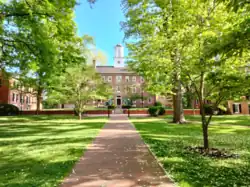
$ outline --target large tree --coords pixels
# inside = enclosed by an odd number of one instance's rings
[[[185,49],[187,54],[183,61],[184,61],[183,72],[188,77],[192,84],[199,102],[201,113],[201,118],[203,134],[204,146],[205,150],[208,150],[209,146],[208,132],[208,128],[215,110],[216,110],[221,103],[229,99],[242,95],[246,92],[247,85],[249,85],[249,80],[248,76],[245,72],[245,68],[249,57],[249,50],[243,47],[238,55],[228,55],[228,50],[217,50],[217,45],[219,40],[223,41],[224,36],[228,34],[228,28],[230,28],[238,21],[245,17],[245,15],[227,11],[227,4],[223,2],[211,0],[212,1],[202,1],[193,4],[195,11],[187,10],[188,15],[189,13],[194,18],[189,21],[189,23],[193,28],[186,33],[189,43]],[[207,100],[213,101],[210,107],[212,112],[207,116],[205,109]],[[212,56],[211,51],[217,51]],[[232,35],[229,39],[234,40]],[[245,37],[249,37],[246,34]]]
[[[43,92],[51,84],[53,77],[58,76],[64,71],[66,67],[75,64],[84,62],[86,58],[85,59],[83,48],[83,39],[77,36],[76,25],[73,19],[74,17],[74,8],[77,4],[76,0],[43,1],[31,0],[12,0],[10,1],[0,2],[0,11],[1,9],[0,19],[1,23],[0,28],[0,69],[9,69],[14,67],[23,77],[29,77],[29,83],[33,79],[33,87],[36,91],[37,97],[37,112],[39,112]],[[90,3],[94,3],[94,1],[89,1]]]
[[[126,35],[126,39],[134,39],[129,41],[128,47],[130,51],[129,57],[131,58],[130,66],[136,71],[142,74],[148,82],[148,89],[152,92],[158,94],[164,94],[169,93],[173,95],[173,100],[174,110],[173,121],[176,123],[181,123],[185,122],[182,99],[183,91],[181,83],[182,62],[184,46],[188,45],[177,36],[182,33],[187,24],[189,17],[185,15],[185,10],[189,5],[190,2],[181,1],[182,3],[175,1],[136,1],[124,0],[123,2],[127,19],[122,25]]]
[[[127,37],[132,38],[129,43],[131,63],[132,68],[144,75],[154,91],[172,91],[174,95],[174,107],[176,111],[181,111],[181,85],[183,81],[188,81],[192,86],[198,99],[201,111],[201,118],[204,141],[204,147],[207,151],[209,147],[208,134],[208,127],[212,118],[213,111],[208,117],[205,112],[205,104],[208,99],[214,104],[210,108],[215,111],[220,103],[232,97],[239,96],[245,92],[249,81],[248,76],[244,70],[249,59],[249,25],[247,24],[249,19],[249,7],[247,3],[239,4],[238,12],[229,10],[231,1],[224,1],[208,0],[204,1],[180,0],[137,0],[139,1],[125,0],[127,21],[122,24]],[[174,114],[174,121],[180,120],[180,112]],[[235,47],[233,43],[237,44]]]

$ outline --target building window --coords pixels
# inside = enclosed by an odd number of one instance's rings
[[[116,80],[117,82],[121,82],[122,78],[122,76],[116,76]]]
[[[26,100],[26,104],[30,103],[29,102],[29,97],[27,95]]]
[[[125,79],[126,82],[129,82],[129,76],[126,76]]]
[[[136,93],[136,87],[134,87],[136,86],[132,87],[132,93]]]
[[[105,76],[102,76],[103,81],[105,82],[106,80]]]
[[[152,102],[152,100],[150,96],[148,99],[148,103],[151,104]]]
[[[241,104],[237,103],[233,104],[233,113],[237,113],[235,114],[241,113]]]
[[[118,64],[120,64],[120,61],[118,61]]]
[[[23,104],[24,102],[24,96],[20,96],[20,103]]]
[[[142,83],[144,82],[144,78],[142,77],[140,77],[141,84]]]
[[[120,86],[116,86],[116,92],[120,92]]]
[[[132,79],[133,82],[136,82],[136,76],[133,76]]]
[[[18,99],[19,95],[17,93],[16,95],[16,102],[18,102]]]
[[[0,79],[0,87],[2,87],[2,79]]]
[[[12,96],[12,100],[14,103],[15,99],[15,93],[13,93]]]
[[[138,87],[138,93],[141,93],[141,89],[142,88]]]
[[[124,87],[124,92],[127,93],[131,92],[130,91],[129,89],[131,89],[127,86]]]
[[[112,82],[112,76],[108,76],[108,82]]]

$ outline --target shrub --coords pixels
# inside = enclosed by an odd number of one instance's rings
[[[212,105],[210,104],[205,104],[204,107],[205,115],[211,115],[215,113],[215,111]],[[201,115],[201,112],[200,113]]]
[[[158,107],[159,109],[159,113],[158,111],[159,115],[164,115],[165,113],[165,108],[161,106],[162,107]]]
[[[155,106],[162,106],[162,103],[158,101],[156,101],[154,105]]]
[[[151,117],[152,116],[158,116],[159,112],[159,107],[155,106],[151,107],[148,109],[148,111]]]
[[[117,106],[113,105],[110,105],[109,104],[108,109],[113,109]]]
[[[122,109],[130,109],[131,107],[131,105],[122,105]]]
[[[18,107],[15,106],[10,104],[0,104],[0,116],[8,116],[17,115],[19,114],[19,110]]]

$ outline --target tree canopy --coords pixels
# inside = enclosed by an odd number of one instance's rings
[[[155,93],[174,93],[174,110],[181,110],[183,86],[187,82],[192,86],[198,99],[201,110],[204,139],[204,147],[208,149],[208,136],[207,128],[213,115],[206,117],[204,109],[207,100],[212,101],[214,110],[223,101],[244,94],[245,90],[249,84],[248,76],[244,70],[249,62],[249,16],[250,18],[249,4],[245,1],[223,1],[208,0],[204,1],[180,0],[124,0],[123,3],[126,17],[126,21],[121,24],[125,32],[127,41],[127,45],[130,51],[129,55],[131,68],[143,75],[148,82],[149,87],[148,89]]]

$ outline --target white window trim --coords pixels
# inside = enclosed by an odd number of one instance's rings
[[[122,76],[118,76],[120,75],[116,76],[116,80],[117,82],[121,82],[122,80]]]
[[[112,82],[112,76],[108,76],[108,82]]]
[[[130,77],[129,76],[125,76],[125,81],[128,82],[130,81]]]
[[[133,76],[132,78],[132,82],[136,82],[136,76]]]
[[[235,112],[233,113],[237,114],[240,114],[240,106],[239,108],[240,103],[233,103],[235,106]],[[236,110],[237,108],[237,112]],[[237,107],[236,108],[236,106],[237,106]]]
[[[116,92],[118,93],[119,92],[120,94],[121,90],[121,87],[120,86],[116,86]],[[119,87],[119,91],[118,89]]]
[[[136,87],[134,87],[136,86],[132,87],[132,93],[138,93],[135,91],[137,91]]]

